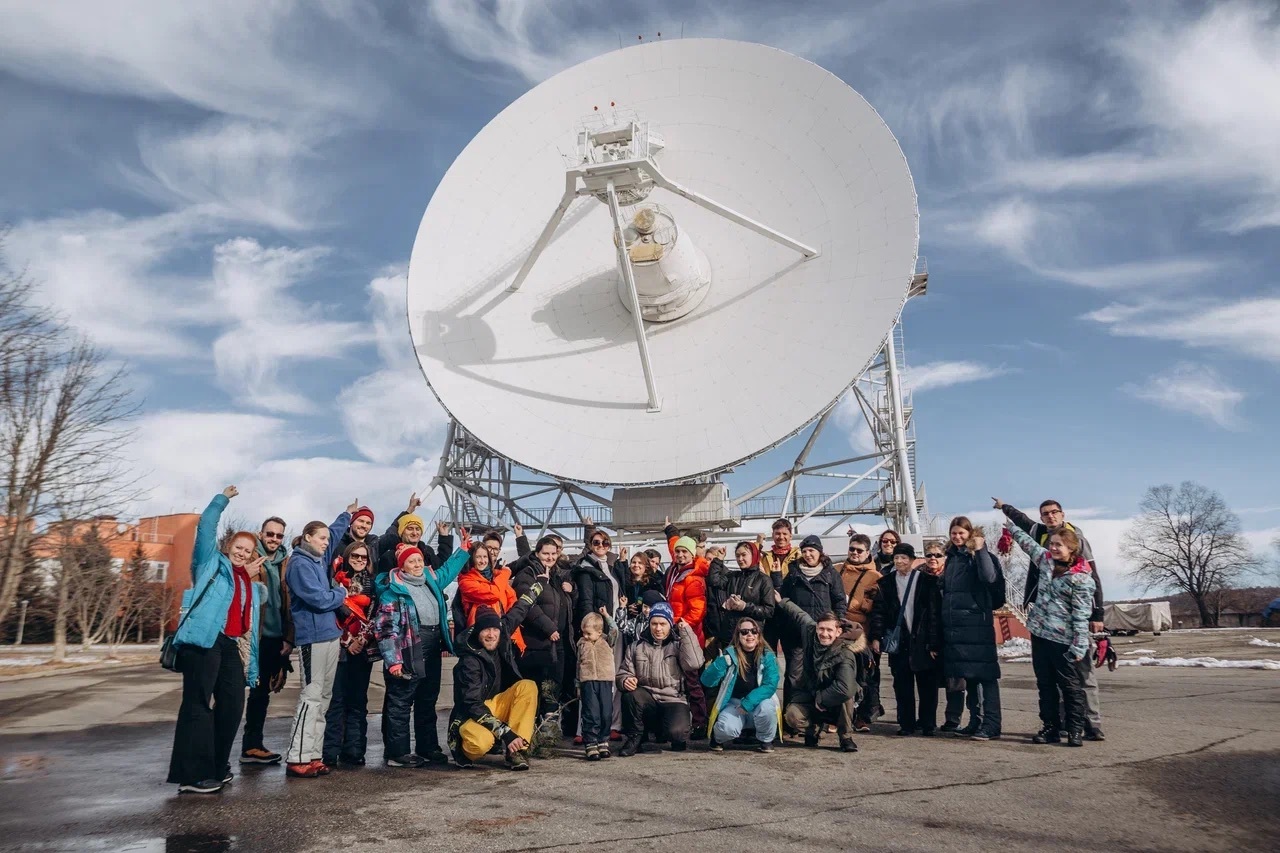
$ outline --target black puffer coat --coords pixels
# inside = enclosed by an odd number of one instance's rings
[[[916,570],[913,597],[912,630],[908,632],[904,621],[903,638],[905,642],[898,654],[890,656],[891,665],[898,668],[905,660],[913,671],[925,671],[933,669],[939,665],[942,653],[941,598],[939,579],[926,572]],[[898,593],[896,571],[878,582],[878,591],[870,617],[870,638],[883,644],[885,633],[897,625],[901,606]]]
[[[704,637],[717,639],[722,650],[731,643],[733,630],[738,620],[744,617],[754,618],[763,628],[774,615],[773,587],[769,578],[755,566],[730,572],[722,559],[716,558],[711,561],[707,579],[707,607],[703,621]],[[747,604],[743,611],[724,610],[722,604],[735,593]]]
[[[573,612],[573,595],[563,590],[563,583],[571,582],[567,573],[557,566],[552,569],[549,582],[544,582],[542,592],[526,614],[522,626],[522,634],[527,650],[549,650],[555,647],[559,652],[572,641],[571,623]],[[512,579],[512,585],[518,595],[523,595],[538,581],[537,574],[542,571],[541,563],[535,560],[531,562],[524,561]],[[558,631],[560,635],[559,641],[553,643],[549,637]]]
[[[468,628],[459,633],[457,647],[458,660],[453,671],[454,695],[454,707],[450,717],[452,738],[456,731],[454,724],[473,719],[500,734],[496,726],[502,724],[494,718],[484,703],[522,679],[510,633],[521,624],[528,609],[541,591],[541,585],[537,585],[520,597],[510,611],[501,617],[501,635],[497,648],[491,652],[484,649],[475,630]]]
[[[822,568],[818,575],[811,579],[805,576],[800,567],[800,560],[793,561],[790,565],[780,591],[783,598],[792,602],[814,620],[829,610],[842,619],[847,606],[847,599],[841,579],[828,558],[824,556]],[[780,637],[785,644],[800,645],[803,635],[792,620],[788,620],[781,628]]]
[[[627,588],[626,580],[629,574],[627,563],[618,560],[610,567],[602,568],[592,555],[584,554],[573,565],[573,581],[576,585],[574,615],[575,636],[585,614],[596,612],[603,606],[610,615],[615,613],[618,607],[618,598],[614,586],[604,572],[610,571],[619,591]]]
[[[996,558],[985,547],[973,554],[967,548],[950,545],[948,549],[942,584],[943,673],[946,678],[964,678],[981,682],[999,679],[1000,674],[989,584],[996,576]]]

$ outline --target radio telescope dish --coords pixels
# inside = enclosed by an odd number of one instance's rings
[[[421,221],[408,270],[408,314],[415,351],[433,391],[450,415],[490,449],[532,470],[567,480],[616,485],[670,482],[721,471],[776,446],[827,410],[871,363],[899,314],[916,266],[919,218],[913,181],[897,141],[874,109],[853,89],[819,66],[765,45],[710,39],[684,39],[642,44],[585,61],[536,86],[500,113],[465,148],[442,179]]]

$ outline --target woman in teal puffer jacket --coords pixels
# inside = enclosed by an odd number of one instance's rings
[[[759,752],[770,752],[781,721],[781,712],[776,693],[779,685],[779,673],[776,655],[763,641],[761,624],[751,616],[739,619],[733,631],[732,644],[705,668],[701,676],[701,683],[708,688],[719,686],[719,691],[710,711],[709,720],[712,728],[711,747],[712,751],[722,751],[724,745],[740,736],[748,719],[753,722]]]
[[[184,683],[167,782],[179,784],[179,793],[216,793],[231,779],[229,756],[243,714],[246,685],[253,687],[258,681],[258,617],[267,588],[260,581],[264,557],[255,558],[258,540],[254,534],[242,531],[231,536],[224,553],[217,549],[219,519],[229,502],[239,491],[232,485],[211,500],[198,522],[192,561],[192,588],[184,594],[182,613],[174,639]]]

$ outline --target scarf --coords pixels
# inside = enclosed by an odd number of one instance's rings
[[[811,580],[817,577],[824,570],[824,565],[820,562],[818,565],[811,567],[799,561],[797,565],[802,575]]]
[[[792,545],[782,546],[775,544],[771,547],[771,552],[780,560],[784,559],[791,553]],[[758,548],[757,550],[757,559],[758,557]]]
[[[231,638],[237,638],[248,632],[251,627],[252,582],[245,567],[232,565],[233,579],[233,597],[229,607],[224,629],[224,634]]]
[[[760,549],[753,541],[746,544],[750,551],[751,556],[749,564],[739,566],[740,569],[747,569],[759,567],[760,555]],[[783,554],[779,557],[785,557],[787,554]],[[776,555],[776,548],[774,552]]]

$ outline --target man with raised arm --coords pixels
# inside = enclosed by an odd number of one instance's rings
[[[410,498],[406,510],[400,512],[377,542],[378,568],[380,574],[389,572],[397,567],[397,546],[403,543],[418,548],[422,553],[427,566],[438,569],[453,551],[453,541],[449,531],[449,525],[439,521],[436,526],[438,532],[437,549],[433,551],[423,540],[426,524],[416,512],[423,502],[414,492]]]

